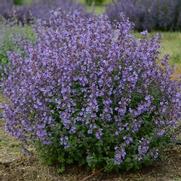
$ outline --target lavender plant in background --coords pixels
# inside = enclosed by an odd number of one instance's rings
[[[7,17],[10,12],[12,11],[13,5],[13,1],[11,0],[0,0],[0,15],[4,17]]]
[[[166,30],[176,30],[180,29],[177,27],[181,25],[178,25],[178,21],[180,10],[181,12],[181,7],[180,0],[171,0],[173,1],[167,0],[157,0],[159,1],[154,0],[152,7],[152,13],[151,13],[153,20],[155,28],[155,29]]]
[[[121,13],[123,13],[135,24],[135,28],[140,31],[147,29],[151,29],[153,25],[153,23],[150,14],[151,13],[150,11],[152,3],[152,1],[148,0],[140,0],[142,1],[134,0],[119,0],[117,1],[113,1],[113,4],[110,4],[107,8],[106,12],[112,22],[117,21],[121,21]]]
[[[135,25],[135,29],[140,31],[145,30],[176,30],[180,30],[180,25],[181,27],[180,21],[181,1],[179,0],[116,0],[118,1],[113,1],[113,3],[108,6],[106,12],[112,22],[116,21],[120,21],[121,16],[120,13],[123,12]]]
[[[19,140],[35,144],[40,156],[49,164],[59,163],[61,169],[70,164],[85,165],[93,169],[102,167],[107,171],[118,169],[137,169],[158,157],[160,149],[169,143],[173,129],[181,115],[181,104],[180,83],[170,80],[171,73],[167,56],[161,60],[162,64],[158,66],[159,54],[159,36],[148,39],[145,31],[142,39],[136,39],[130,32],[133,25],[122,15],[121,22],[112,25],[107,16],[93,16],[85,17],[80,10],[69,12],[57,10],[52,12],[49,18],[38,22],[36,28],[37,41],[33,44],[25,41],[21,42],[24,54],[13,52],[9,53],[10,63],[8,77],[4,77],[3,84],[4,95],[9,99],[9,104],[4,105],[4,114],[6,122],[6,131]],[[165,134],[157,134],[163,130]]]
[[[0,11],[0,13],[2,16],[9,20],[16,19],[18,24],[19,23],[26,24],[26,23],[30,24],[34,22],[34,20],[39,19],[45,19],[49,17],[49,12],[54,10],[58,8],[62,8],[65,12],[66,11],[78,10],[84,12],[86,16],[87,14],[84,9],[83,5],[81,5],[72,0],[33,0],[31,4],[24,5],[18,6],[13,5],[13,2],[9,1],[3,1],[2,5],[1,3],[0,6],[0,10],[2,9],[2,11]]]
[[[13,0],[1,0],[0,3],[0,16],[1,16],[9,22],[7,23],[13,22],[13,24],[22,23],[22,24],[26,23],[30,23],[32,21],[32,17],[31,17],[29,9],[28,9],[24,6],[15,6],[15,3],[14,5]]]
[[[65,11],[79,10],[80,11],[85,12],[84,7],[78,3],[77,3],[73,0],[44,0],[41,0],[33,2],[29,8],[30,13],[31,11],[32,16],[36,18],[47,19],[49,16],[49,12],[58,8],[62,8]]]

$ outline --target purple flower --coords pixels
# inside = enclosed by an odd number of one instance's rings
[[[160,130],[157,132],[157,136],[160,137],[164,136],[165,134],[165,130]]]
[[[149,142],[150,144],[149,140],[148,140],[144,138],[142,138],[138,147],[138,155],[141,160],[147,153],[149,149]]]
[[[121,148],[115,147],[115,151],[114,162],[116,165],[120,165],[124,160],[126,156],[126,152],[124,148],[122,146]]]
[[[148,35],[148,31],[146,29],[144,32],[143,30],[140,34],[143,36],[147,36]]]
[[[99,141],[101,139],[103,132],[102,134],[102,129],[98,129],[96,132],[96,137]]]
[[[68,139],[68,136],[62,136],[60,139],[60,144],[65,148],[69,148],[70,147]]]
[[[123,139],[124,140],[126,145],[128,145],[132,143],[133,142],[133,138],[129,136],[124,136]]]

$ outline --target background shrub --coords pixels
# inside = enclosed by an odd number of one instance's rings
[[[77,3],[73,0],[65,0],[67,1],[61,0],[39,0],[38,3],[36,1],[32,3],[31,8],[30,6],[30,11],[33,17],[38,18],[44,19],[49,18],[49,12],[58,8],[62,8],[63,10],[68,12],[69,11],[76,10],[84,12],[86,15],[84,8],[84,6],[78,3]]]
[[[173,1],[167,0],[117,0],[112,4],[108,6],[106,12],[112,22],[116,20],[116,21],[120,21],[121,16],[120,13],[122,12],[128,17],[129,17],[130,21],[134,22],[135,26],[135,30],[136,29],[140,31],[145,30],[154,30],[152,29],[159,30],[180,30],[180,26],[181,26],[180,22],[181,6],[181,1],[179,0],[171,0]]]
[[[18,24],[31,24],[35,22],[37,18],[38,19],[45,19],[49,17],[49,12],[54,10],[57,8],[61,8],[65,11],[79,10],[80,11],[84,12],[85,15],[87,15],[83,6],[73,0],[38,0],[34,0],[30,3],[28,4],[27,2],[26,4],[22,3],[24,5],[19,6],[15,6],[13,5],[13,1],[8,1],[2,0],[2,3],[0,3],[0,10],[2,9],[2,11],[0,11],[0,13],[4,18],[10,21],[14,21],[14,19],[16,19]],[[23,2],[22,0],[20,1]]]
[[[0,15],[4,17],[6,17],[8,14],[12,9],[13,5],[13,1],[9,0],[10,1],[4,0],[0,0]]]
[[[92,16],[86,17],[77,11],[67,13],[59,10],[53,12],[48,20],[39,22],[36,28],[37,40],[35,44],[23,42],[22,46],[24,50],[23,54],[13,52],[9,54],[10,65],[8,76],[3,82],[4,94],[9,100],[9,104],[4,105],[4,114],[6,122],[6,131],[24,142],[35,143],[38,153],[47,164],[58,164],[62,172],[67,165],[74,164],[85,165],[92,169],[103,168],[107,171],[122,169],[124,170],[137,169],[157,159],[160,151],[168,144],[173,134],[173,129],[179,119],[181,111],[181,98],[179,84],[175,81],[170,80],[171,71],[167,63],[167,56],[159,63],[159,36],[150,39],[146,39],[146,32],[142,32],[143,39],[135,39],[130,33],[132,25],[122,15],[122,21],[113,27],[107,17],[103,16],[96,17]]]

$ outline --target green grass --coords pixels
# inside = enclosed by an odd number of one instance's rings
[[[181,72],[181,32],[161,32],[161,57],[167,54],[171,57],[170,58],[169,62],[172,67],[174,67],[174,73],[172,77],[174,79],[180,80]]]
[[[174,65],[181,66],[181,32],[163,32],[165,33],[161,33],[162,37],[162,54],[169,54],[170,56],[170,61],[171,65],[176,64]]]
[[[4,41],[8,41],[9,38],[9,42],[11,40],[14,35],[18,35],[18,36],[20,35],[27,38],[28,39],[33,41],[34,39],[35,41],[35,37],[33,32],[31,26],[27,25],[23,26],[11,26],[7,27],[4,37]]]
[[[112,2],[112,0],[105,0],[105,3],[103,5],[97,6],[88,6],[86,5],[85,0],[77,0],[77,2],[81,2],[80,3],[85,5],[88,12],[94,12],[96,14],[101,14],[105,12],[106,5]]]

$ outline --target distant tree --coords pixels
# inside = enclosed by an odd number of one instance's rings
[[[100,5],[102,4],[106,1],[104,0],[85,0],[87,5],[93,5],[91,4]]]

